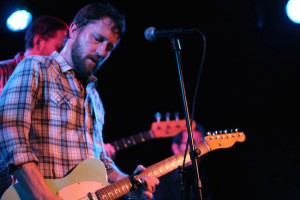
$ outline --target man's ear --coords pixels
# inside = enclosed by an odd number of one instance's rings
[[[172,143],[171,147],[174,154],[178,154],[180,152],[179,149],[179,145],[176,143]]]
[[[77,25],[73,22],[72,22],[69,29],[69,35],[70,39],[74,38],[74,37],[76,34],[78,30],[78,29]]]
[[[37,35],[34,36],[33,41],[33,49],[39,50],[40,49],[41,41],[42,40],[41,36],[37,34]]]

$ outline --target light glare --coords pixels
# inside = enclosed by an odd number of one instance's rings
[[[31,13],[25,10],[18,10],[11,14],[9,18],[7,19],[7,23],[6,23],[9,30],[14,31],[21,31],[27,28],[30,23],[32,19],[32,17]]]
[[[286,11],[287,15],[291,21],[295,23],[300,24],[300,0],[289,0],[287,3],[286,7]]]

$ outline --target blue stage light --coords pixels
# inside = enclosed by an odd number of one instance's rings
[[[7,20],[6,24],[8,29],[12,31],[21,31],[27,28],[30,23],[32,19],[32,17],[31,13],[25,10],[17,10],[11,14]]]
[[[300,24],[300,0],[289,0],[286,5],[286,11],[287,15],[291,21],[295,23]]]

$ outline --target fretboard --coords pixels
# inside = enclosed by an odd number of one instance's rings
[[[158,178],[166,174],[175,169],[179,166],[183,164],[184,156],[184,152],[180,153],[159,162],[149,167],[144,171],[140,174],[136,176],[138,176],[147,175]],[[123,196],[131,191],[132,185],[130,180],[129,177],[126,177],[112,184],[100,189],[96,191],[97,196],[102,200],[114,200]],[[203,142],[195,148],[199,148],[201,152],[201,156],[205,154],[211,150],[209,148],[206,143],[207,142]],[[189,154],[187,154],[186,161],[186,162],[190,162],[191,160]]]
[[[116,150],[117,151],[133,146],[144,142],[148,140],[153,139],[153,136],[150,130],[148,131],[142,132],[135,135],[120,139],[121,140],[117,140],[110,143]]]

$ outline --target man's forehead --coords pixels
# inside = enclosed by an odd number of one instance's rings
[[[119,34],[119,32],[115,25],[115,23],[110,17],[104,16],[104,17],[96,21],[95,23],[100,23],[104,26],[110,29],[111,29],[111,31],[117,34]]]
[[[101,20],[103,24],[107,26],[107,27],[111,27],[114,26],[114,23],[112,19],[108,17],[103,17]]]

